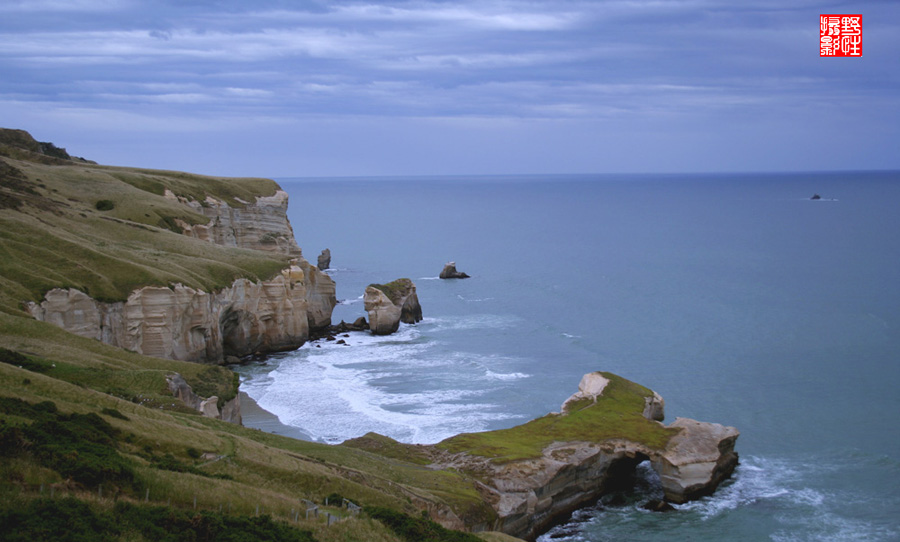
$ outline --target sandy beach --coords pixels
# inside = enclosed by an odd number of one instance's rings
[[[313,440],[310,436],[297,428],[282,424],[276,416],[262,408],[245,392],[240,392],[242,421],[245,427],[257,429],[267,432],[280,435],[303,440]]]

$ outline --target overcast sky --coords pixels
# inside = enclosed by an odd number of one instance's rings
[[[0,0],[0,126],[27,129],[37,138],[106,164],[166,168],[221,175],[288,176],[829,170],[838,169],[900,169],[900,0],[839,1],[809,0],[670,0],[404,1]],[[819,14],[863,14],[863,58],[819,58]]]

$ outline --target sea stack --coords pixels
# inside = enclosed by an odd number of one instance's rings
[[[438,278],[445,279],[453,279],[460,278],[458,279],[471,278],[467,273],[457,271],[456,267],[455,262],[449,262],[445,264],[445,265]]]
[[[422,320],[422,310],[417,297],[415,284],[409,278],[401,278],[386,284],[372,284],[366,288],[364,298],[364,305],[369,317],[369,327],[373,334],[380,335],[387,335],[398,331],[400,322],[413,324]]]
[[[326,248],[321,253],[318,257],[317,266],[319,270],[325,270],[330,267],[331,257],[330,249]]]

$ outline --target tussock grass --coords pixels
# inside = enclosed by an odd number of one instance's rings
[[[286,266],[288,258],[275,254],[220,246],[174,233],[176,219],[192,224],[206,224],[208,219],[187,205],[163,196],[165,189],[190,199],[204,200],[207,195],[213,195],[235,207],[275,193],[278,185],[271,180],[218,178],[174,172],[109,167],[88,164],[52,165],[8,158],[0,158],[15,182],[0,184],[0,194],[10,205],[0,205],[0,310],[17,314],[23,301],[39,301],[47,291],[56,287],[78,289],[101,301],[123,301],[132,290],[148,285],[163,286],[179,283],[209,291],[229,286],[236,278],[269,279]]]
[[[643,444],[652,449],[662,449],[678,430],[667,428],[643,417],[644,398],[654,395],[651,390],[613,374],[605,372],[601,374],[611,381],[596,402],[585,400],[573,405],[567,414],[551,414],[509,429],[480,433],[461,434],[441,442],[437,446],[452,452],[463,452],[488,458],[500,463],[540,457],[543,449],[554,442],[582,441],[591,442],[601,442],[613,439],[625,439]]]
[[[330,493],[338,493],[360,505],[376,504],[416,516],[421,506],[451,506],[462,518],[490,518],[492,512],[480,498],[471,479],[461,473],[433,470],[401,458],[386,458],[366,450],[301,441],[262,432],[204,417],[190,410],[173,406],[177,403],[165,389],[165,375],[175,371],[192,381],[220,382],[209,390],[223,393],[234,388],[232,372],[220,367],[150,358],[67,333],[49,324],[0,313],[0,347],[28,360],[22,369],[15,363],[23,358],[8,356],[13,363],[0,363],[0,395],[34,403],[53,401],[61,413],[97,414],[116,431],[118,453],[132,466],[141,490],[123,488],[120,497],[143,501],[149,489],[149,503],[193,511],[196,496],[197,509],[255,515],[256,510],[289,523],[303,507],[299,499],[321,502]],[[58,472],[43,466],[27,455],[0,460],[0,491],[36,496],[41,485],[82,496],[85,490],[69,486]],[[319,525],[324,519],[299,525],[318,533],[369,531],[373,523],[352,518],[338,528]],[[163,470],[154,466],[169,453],[176,464],[190,466],[190,472]],[[25,417],[11,413],[0,415],[0,423],[29,423]],[[382,527],[370,539],[395,540]],[[196,456],[211,453],[215,460]],[[341,513],[336,507],[330,510],[335,516]]]

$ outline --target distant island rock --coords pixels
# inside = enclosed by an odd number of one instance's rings
[[[413,324],[422,320],[422,310],[417,297],[415,284],[409,278],[401,278],[386,284],[371,284],[366,288],[364,296],[364,305],[369,317],[369,327],[373,334],[380,335],[388,335],[397,331],[401,322]]]
[[[439,276],[440,279],[459,279],[470,278],[469,275],[463,272],[459,272],[456,268],[455,262],[448,262],[444,267]]]
[[[331,254],[330,249],[326,248],[321,253],[318,257],[317,262],[317,266],[319,270],[325,270],[330,267],[331,259]]]

